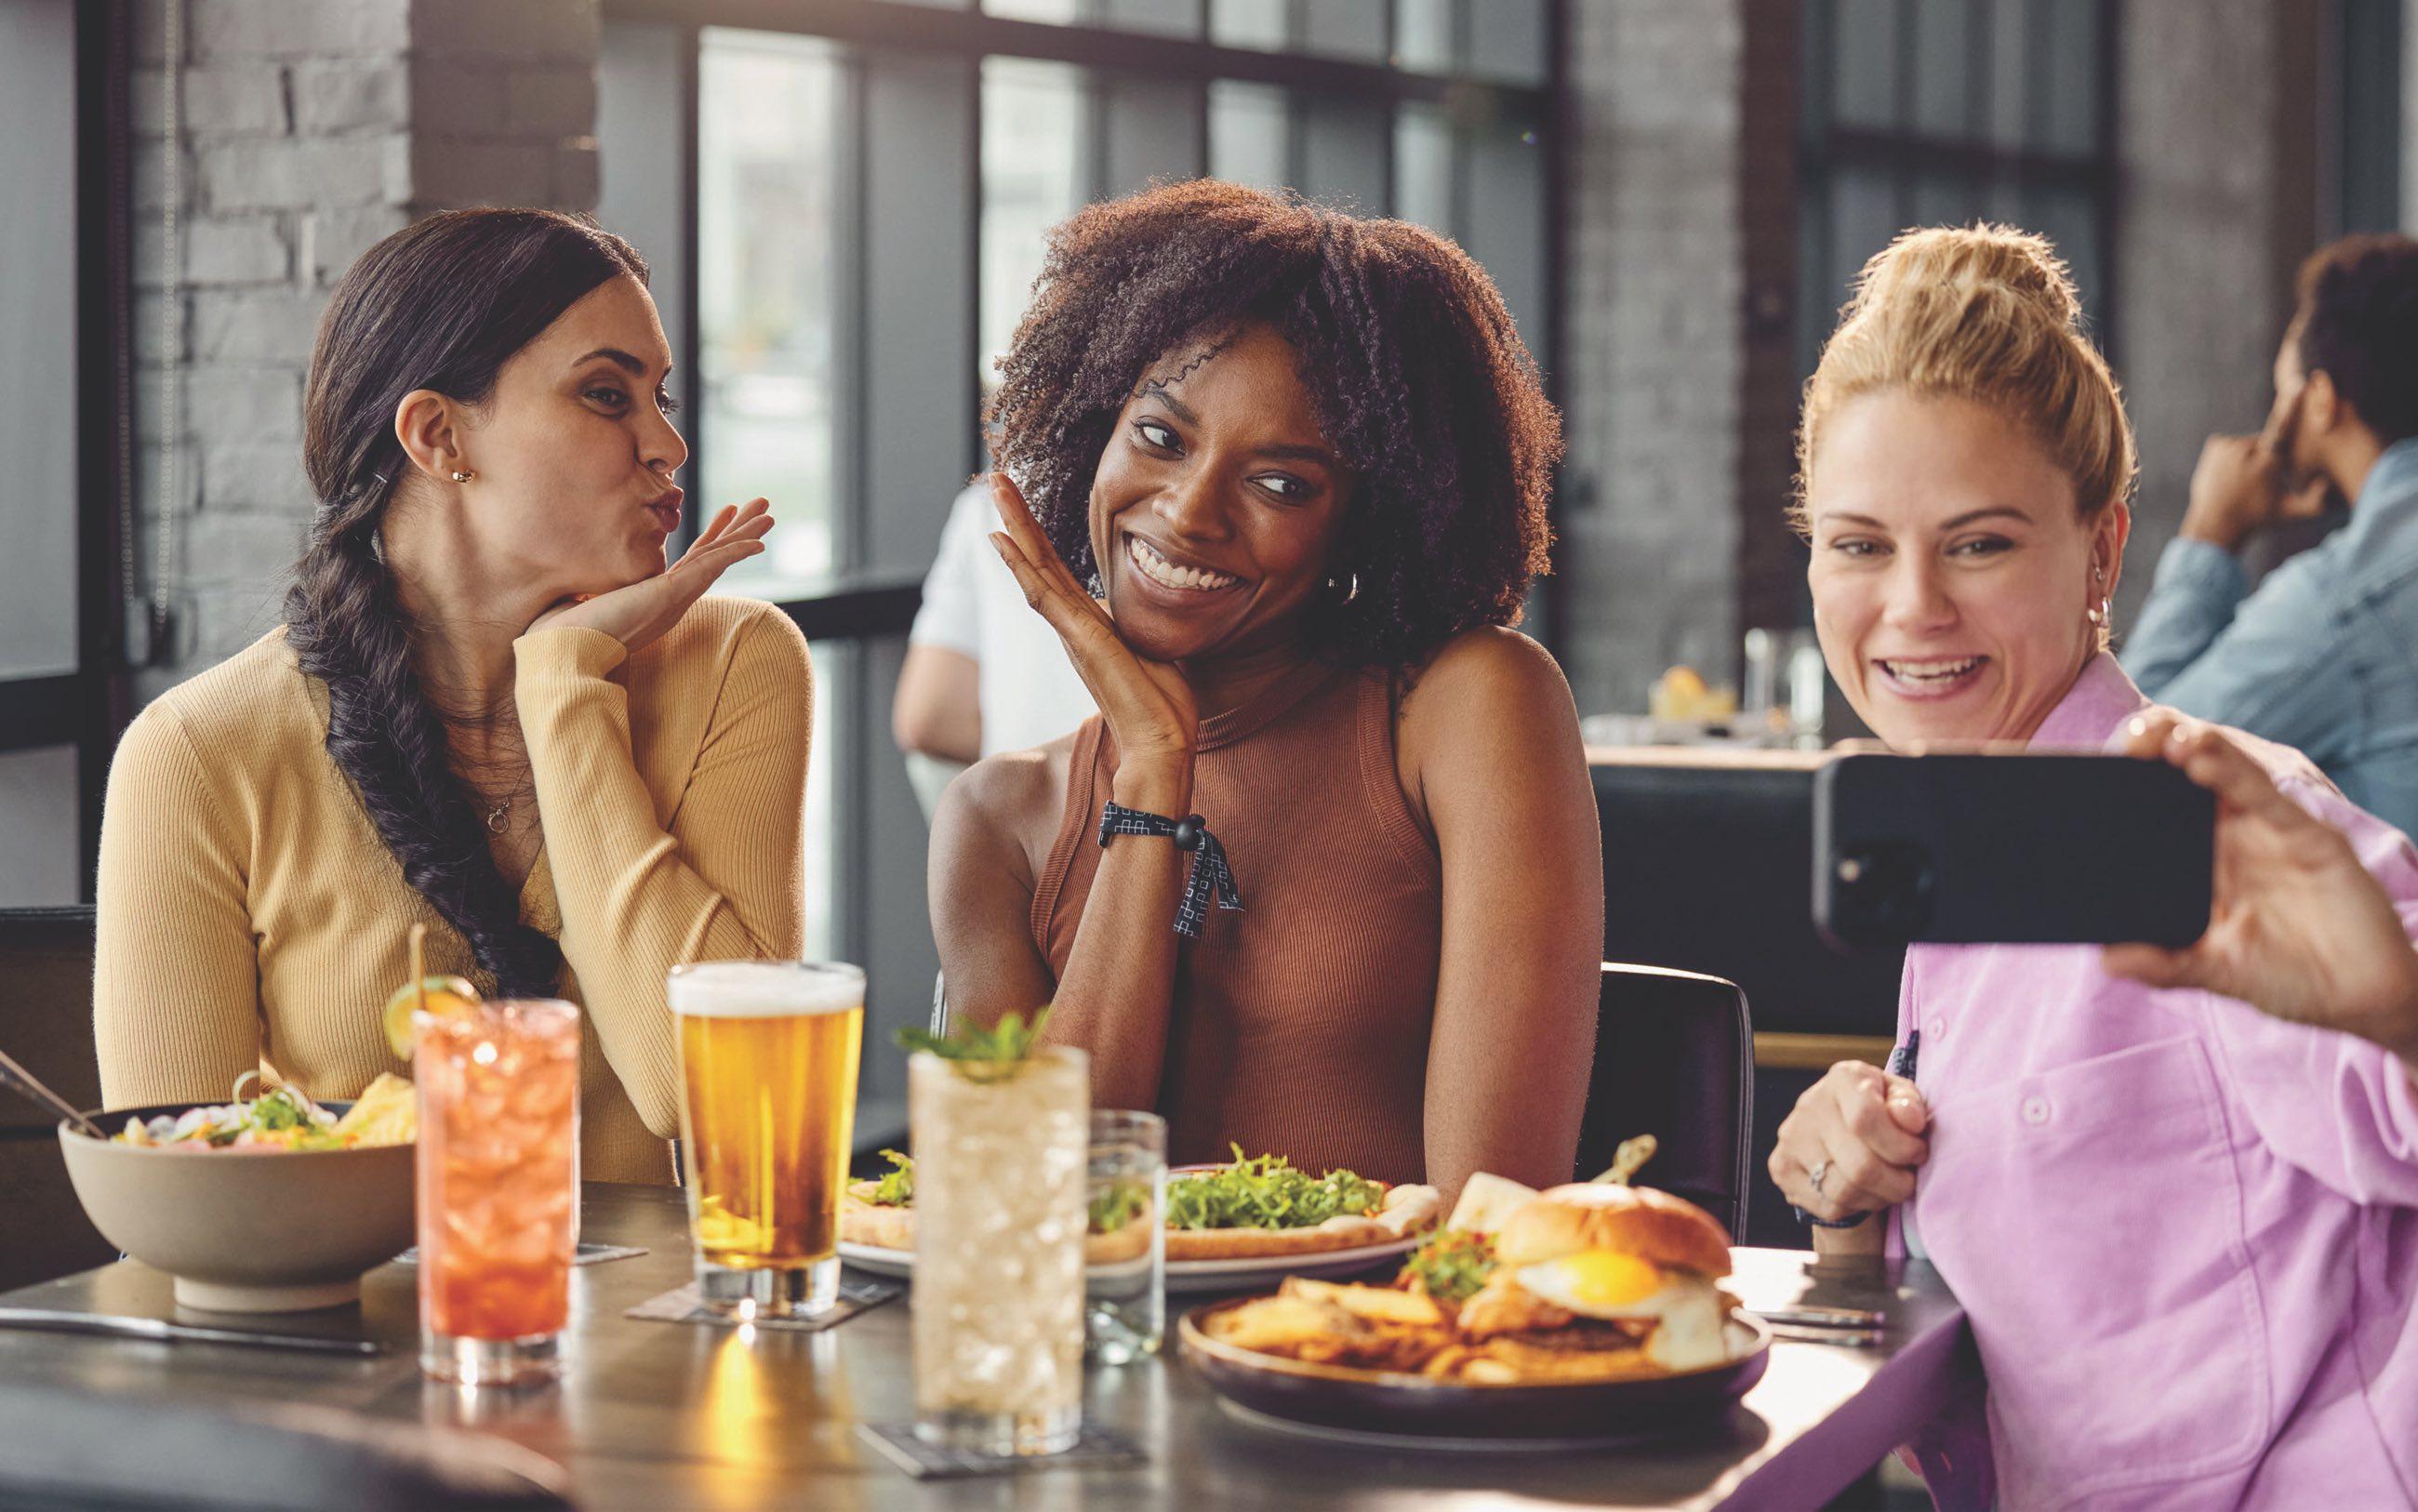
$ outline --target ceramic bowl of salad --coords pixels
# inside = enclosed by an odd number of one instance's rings
[[[110,1244],[173,1278],[176,1300],[184,1308],[245,1313],[297,1311],[357,1303],[361,1275],[408,1247],[414,1239],[414,1107],[409,1082],[384,1077],[356,1102],[318,1105],[283,1089],[214,1106],[177,1105],[106,1110],[89,1115],[112,1138],[99,1140],[63,1123],[58,1134],[71,1183],[86,1214]]]

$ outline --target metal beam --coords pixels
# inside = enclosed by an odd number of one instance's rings
[[[78,744],[85,733],[86,679],[83,674],[69,674],[0,682],[0,752]]]
[[[921,580],[908,580],[850,588],[812,598],[780,602],[777,606],[789,616],[808,640],[852,639],[906,634],[921,603]]]

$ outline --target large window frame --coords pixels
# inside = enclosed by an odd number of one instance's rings
[[[1994,196],[2019,195],[2030,189],[2066,190],[2087,198],[2099,237],[2098,262],[2082,289],[2096,338],[2111,357],[2118,296],[2114,245],[2119,186],[2117,65],[2122,0],[2104,0],[2089,5],[2095,70],[2089,85],[2096,129],[2088,148],[2056,147],[2035,142],[2028,127],[2012,141],[1983,126],[1993,104],[1985,96],[1967,102],[1967,130],[1945,132],[1915,125],[1921,0],[1875,0],[1889,8],[1896,126],[1841,123],[1832,69],[1844,0],[1811,0],[1803,13],[1803,109],[1798,140],[1800,222],[1799,369],[1809,375],[1855,269],[1830,267],[1832,185],[1844,172],[1869,170],[1891,179],[1898,226],[1921,223],[1914,197],[1921,178],[1960,178]],[[2042,0],[2013,6],[2022,24],[2020,71],[2028,94],[2021,106],[2029,120],[2037,113],[2048,70],[2038,64],[2050,49],[2049,9]],[[1993,77],[1997,13],[2012,0],[1985,0],[1968,11],[1967,41],[1970,77]]]
[[[669,131],[649,135],[676,148],[675,221],[613,227],[677,252],[659,261],[656,291],[674,348],[693,477],[703,478],[717,440],[696,387],[706,356],[699,301],[699,80],[706,32],[725,28],[819,38],[845,50],[839,218],[852,229],[839,256],[834,345],[837,400],[833,578],[776,603],[817,645],[817,667],[835,727],[817,732],[816,754],[836,793],[834,866],[841,895],[808,905],[831,909],[830,943],[872,972],[878,1030],[908,996],[929,997],[913,963],[929,957],[920,849],[909,867],[900,834],[922,828],[889,736],[887,704],[949,496],[979,465],[982,78],[986,59],[1015,59],[1074,67],[1087,80],[1081,199],[1131,191],[1154,176],[1185,176],[1208,170],[1212,86],[1234,83],[1278,89],[1288,102],[1293,170],[1302,167],[1305,139],[1321,142],[1329,161],[1358,160],[1381,203],[1395,193],[1396,130],[1370,138],[1365,117],[1429,106],[1454,122],[1453,234],[1484,264],[1489,236],[1506,239],[1481,156],[1507,126],[1540,169],[1533,253],[1513,281],[1527,284],[1521,321],[1550,384],[1558,365],[1565,0],[1539,0],[1534,78],[1487,66],[1506,43],[1479,27],[1480,0],[1432,0],[1448,22],[1450,73],[1306,50],[1331,16],[1313,0],[1282,0],[1289,47],[1276,52],[1213,41],[1207,0],[1078,0],[1066,23],[987,14],[969,0],[603,0],[608,55],[617,31],[669,37],[678,80]],[[873,344],[910,297],[891,266],[894,252],[962,269],[956,282],[927,278],[911,297],[944,303],[914,312],[948,351],[904,353]],[[928,439],[933,413],[963,415],[961,456]],[[1363,111],[1357,137],[1318,139],[1322,113]],[[900,131],[951,144],[945,160],[915,160],[892,138]],[[1397,6],[1386,0],[1383,60],[1398,56]],[[604,141],[606,197],[615,196],[615,143]],[[897,433],[911,400],[926,435]],[[895,188],[906,174],[923,176],[911,197]],[[897,224],[911,198],[917,235]],[[917,929],[877,924],[912,913]],[[1550,645],[1550,604],[1537,618]],[[1189,35],[1167,34],[1173,15]]]
[[[72,26],[73,327],[74,485],[69,498],[16,497],[13,509],[74,509],[74,666],[56,672],[0,677],[0,756],[67,747],[74,752],[77,901],[93,901],[102,800],[109,760],[131,713],[118,568],[129,532],[133,472],[131,414],[130,110],[126,97],[131,74],[132,25],[127,4],[54,0]]]

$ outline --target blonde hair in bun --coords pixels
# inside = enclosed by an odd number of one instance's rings
[[[1798,442],[1798,485],[1789,518],[1801,534],[1809,530],[1805,500],[1821,426],[1842,405],[1871,392],[1896,389],[1976,402],[2025,426],[2073,481],[2080,512],[2086,520],[2130,496],[2138,467],[2134,435],[2117,383],[2104,359],[2084,332],[2080,298],[2065,265],[2045,237],[2000,224],[1910,229],[1869,260],[1806,388]]]

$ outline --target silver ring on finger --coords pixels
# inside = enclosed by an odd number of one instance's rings
[[[1824,1183],[1829,1170],[1830,1160],[1825,1159],[1815,1163],[1808,1171],[1809,1182],[1813,1191],[1817,1196],[1824,1196]]]

